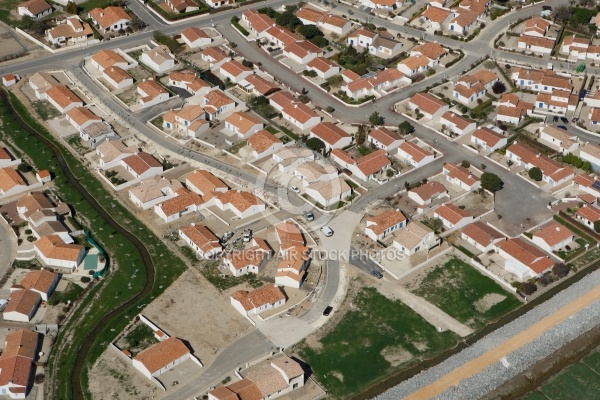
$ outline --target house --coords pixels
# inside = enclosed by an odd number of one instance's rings
[[[330,122],[322,122],[310,129],[309,138],[317,138],[323,141],[327,150],[346,147],[351,144],[353,140],[352,136],[338,126]]]
[[[39,293],[33,290],[21,289],[22,290],[11,291],[8,300],[8,304],[4,310],[3,315],[5,321],[28,322],[31,320],[37,311],[42,298]]]
[[[85,247],[80,245],[65,243],[63,239],[57,235],[50,235],[42,237],[33,243],[36,254],[46,266],[66,269],[72,273],[78,266],[83,260],[85,253]]]
[[[363,6],[375,9],[392,10],[403,5],[405,1],[401,0],[360,0],[360,2]]]
[[[426,57],[429,61],[428,67],[433,68],[438,65],[442,57],[444,57],[447,53],[446,49],[439,44],[434,42],[429,42],[422,44],[418,45],[411,49],[409,55],[412,56],[422,56]]]
[[[213,87],[208,83],[196,75],[196,73],[191,71],[172,71],[169,75],[168,85],[184,89],[193,95],[197,95],[202,96],[209,92]]]
[[[134,177],[134,179],[145,179],[156,175],[162,173],[164,168],[161,162],[151,155],[142,151],[139,151],[122,159],[120,163],[122,167]]]
[[[66,120],[78,130],[80,131],[85,128],[91,124],[96,123],[102,123],[102,118],[94,114],[90,109],[83,107],[77,107],[72,109],[66,113]]]
[[[165,0],[166,6],[170,8],[174,13],[184,13],[191,12],[199,10],[199,5],[192,0]]]
[[[145,376],[149,379],[159,376],[185,361],[191,358],[191,354],[184,342],[179,339],[172,337],[166,339],[145,349],[135,356],[132,361],[132,365]]]
[[[449,22],[448,27],[452,34],[453,33],[466,34],[475,26],[479,18],[479,14],[467,9],[463,9],[459,8],[453,10],[454,18]]]
[[[3,76],[2,77],[2,83],[4,87],[10,87],[16,84],[19,79],[20,79],[17,75],[11,74],[7,74]]]
[[[501,240],[505,239],[503,235],[490,226],[483,222],[479,221],[475,221],[464,228],[461,233],[461,238],[478,250],[486,253],[494,249],[495,243]]]
[[[487,70],[480,70],[470,74],[466,74],[459,78],[454,87],[453,92],[453,98],[462,104],[467,105],[485,96],[486,94],[499,79],[494,72]]]
[[[535,16],[525,21],[523,33],[525,35],[539,37],[545,37],[549,29],[552,24],[552,22],[537,16]]]
[[[391,167],[391,162],[387,156],[386,150],[380,149],[370,153],[355,160],[346,152],[340,149],[334,149],[331,154],[331,159],[344,168],[348,169],[355,177],[364,181],[375,179],[383,182],[387,180],[388,176],[381,176],[382,173]]]
[[[360,99],[361,97],[387,94],[386,90],[390,90],[402,83],[410,83],[410,79],[397,69],[393,68],[388,68],[378,72],[374,75],[367,75],[351,81],[349,81],[347,74],[345,81],[348,80],[348,82],[340,88],[347,93],[346,95],[355,99]]]
[[[128,147],[123,144],[123,142],[116,140],[107,140],[96,147],[96,153],[99,157],[99,165],[104,170],[112,168],[119,164],[121,160],[128,156],[133,154],[138,151],[136,147]]]
[[[253,238],[245,250],[234,250],[228,253],[223,259],[223,265],[229,269],[233,276],[238,277],[250,273],[258,274],[269,259],[273,252],[267,243],[267,242],[259,238]]]
[[[447,163],[443,165],[443,173],[445,176],[447,181],[459,187],[464,190],[469,191],[473,191],[478,189],[481,187],[479,179],[472,175],[468,169],[458,165]]]
[[[190,104],[181,108],[180,110],[173,110],[169,111],[163,115],[163,128],[170,129],[176,129],[181,132],[186,132],[188,136],[195,137],[200,134],[206,132],[210,127],[210,123],[205,119],[206,113],[202,107]]]
[[[23,219],[27,219],[33,214],[41,210],[49,209],[54,211],[55,207],[42,192],[36,192],[30,192],[21,196],[16,203],[16,208],[19,216]]]
[[[12,285],[10,288],[11,293],[18,290],[30,290],[39,293],[43,301],[47,301],[52,294],[56,287],[61,276],[47,270],[33,270],[25,275],[18,284]]]
[[[495,248],[499,255],[505,259],[504,268],[515,275],[521,280],[538,276],[549,270],[554,266],[554,262],[540,249],[520,238],[515,238],[502,241],[495,244]]]
[[[201,258],[208,259],[212,259],[222,252],[222,247],[219,238],[206,227],[192,223],[192,224],[179,230],[179,237]]]
[[[448,25],[449,21],[453,19],[453,13],[450,9],[435,5],[429,4],[427,9],[423,12],[422,17],[431,24],[432,30],[441,30]]]
[[[284,396],[290,392],[303,386],[305,380],[304,375],[304,371],[300,364],[283,353],[272,359],[264,361],[245,370],[239,371],[243,379],[225,386],[220,386],[208,392],[208,400],[264,399],[273,399]]]
[[[447,203],[439,206],[435,209],[434,214],[434,218],[438,218],[442,221],[443,225],[446,229],[458,229],[471,223],[474,221],[474,217],[468,212],[462,209],[451,203]]]
[[[317,26],[324,31],[328,32],[342,36],[348,33],[352,26],[352,23],[347,19],[339,15],[331,14],[325,14],[319,19]]]
[[[486,127],[479,127],[473,133],[471,137],[471,141],[475,146],[480,147],[488,153],[494,151],[507,145],[507,138],[493,130]]]
[[[287,172],[296,168],[300,165],[308,161],[313,161],[315,157],[314,153],[309,149],[305,148],[291,147],[285,147],[280,150],[275,152],[272,157],[274,161],[278,164],[278,168],[280,172]]]
[[[555,147],[557,147],[561,154],[565,154],[572,153],[579,148],[579,143],[577,139],[577,136],[564,130],[556,128],[554,126],[545,124],[539,131],[540,139],[547,142]]]
[[[275,274],[275,285],[282,286],[292,287],[298,289],[302,286],[307,273],[307,269],[310,263],[309,250],[304,247],[300,247],[285,255],[277,267],[277,270]]]
[[[122,69],[127,69],[129,65],[128,61],[120,54],[116,51],[107,49],[96,52],[90,59],[91,65],[101,71],[111,67],[118,67]]]
[[[328,181],[317,181],[305,187],[305,193],[312,198],[325,207],[329,207],[337,204],[350,196],[351,196],[352,190],[345,180],[340,177],[336,177]]]
[[[286,57],[294,61],[299,64],[303,65],[307,64],[315,58],[323,54],[323,50],[307,40],[298,40],[285,45],[283,52]]]
[[[595,90],[591,96],[589,91],[587,95],[584,100],[586,104],[592,108],[599,108],[600,106],[600,90]],[[590,112],[591,114],[591,109]]]
[[[399,250],[405,255],[410,256],[421,250],[428,250],[438,245],[441,242],[436,237],[432,230],[419,222],[414,222],[407,224],[405,228],[398,231],[394,234],[393,246]]]
[[[351,46],[360,46],[368,49],[369,46],[373,44],[374,41],[379,37],[378,33],[366,30],[361,28],[353,32],[348,36],[347,40],[347,44]]]
[[[400,54],[402,50],[402,43],[399,42],[388,37],[382,37],[380,34],[368,47],[369,53],[382,58],[386,59],[394,57]]]
[[[600,147],[591,143],[587,143],[581,147],[580,152],[580,158],[591,163],[593,168],[596,170],[600,168]]]
[[[42,100],[46,99],[46,94],[47,90],[51,88],[60,84],[53,76],[47,73],[43,72],[39,72],[32,75],[29,80],[29,85],[34,91],[37,99]]]
[[[318,26],[319,21],[325,14],[325,12],[320,11],[309,6],[304,6],[296,11],[296,17],[301,21],[303,25],[311,25]]]
[[[552,38],[531,36],[524,33],[518,38],[518,48],[526,50],[534,53],[543,54],[550,54],[553,49],[555,44],[556,38]]]
[[[38,333],[27,329],[20,329],[6,335],[4,341],[4,349],[0,358],[0,394],[8,396],[13,399],[25,399],[33,386],[36,367],[35,362],[40,340]]]
[[[187,176],[185,182],[188,189],[200,195],[206,203],[215,197],[228,191],[229,187],[220,179],[208,171],[204,170],[196,170]]]
[[[545,69],[530,69],[517,67],[512,69],[511,78],[518,87],[531,90],[536,92],[547,93],[552,93],[555,89],[567,91],[570,93],[573,89],[573,85],[570,77],[559,75],[556,71]]]
[[[188,27],[181,32],[181,36],[182,40],[186,43],[188,47],[193,49],[202,47],[207,46],[212,42],[212,38],[204,32],[201,28],[195,27]]]
[[[231,296],[231,305],[244,316],[255,315],[270,309],[279,307],[287,301],[286,293],[279,287],[273,284],[266,284],[250,292],[241,290],[234,292]]]
[[[397,66],[398,70],[404,74],[408,76],[412,76],[421,73],[425,72],[429,67],[429,59],[424,56],[418,55],[416,56],[411,56],[399,62]]]
[[[600,209],[588,204],[585,204],[577,210],[576,214],[576,218],[582,221],[582,223],[590,229],[596,231],[595,226],[596,222],[600,221]]]
[[[574,177],[574,172],[570,167],[566,167],[545,155],[538,154],[535,150],[516,141],[514,141],[512,145],[507,148],[506,156],[516,164],[529,170],[530,169],[536,167],[540,169],[543,174],[543,181],[553,186],[559,185],[569,180]]]
[[[214,121],[218,116],[222,114],[226,114],[234,110],[236,106],[236,102],[226,94],[220,90],[213,90],[206,94],[203,101],[203,107],[207,113],[209,120]]]
[[[163,177],[153,177],[141,181],[140,185],[132,188],[128,190],[128,197],[133,204],[143,210],[147,210],[153,207],[160,202],[170,199],[176,196],[178,191],[184,187],[178,180],[169,180]]]
[[[275,230],[278,241],[280,244],[280,252],[282,256],[287,257],[296,253],[304,254],[307,249],[305,239],[299,226],[294,220],[286,220],[280,222],[275,225]]]
[[[449,110],[449,105],[444,102],[440,99],[434,96],[427,93],[419,92],[414,95],[409,99],[408,106],[408,110],[417,110],[417,112],[422,114],[426,117],[430,119],[436,119],[440,117],[444,113]]]
[[[209,64],[211,70],[219,68],[222,64],[231,60],[231,57],[226,54],[220,49],[216,47],[209,47],[200,52],[201,59]]]
[[[176,196],[162,202],[154,206],[154,211],[165,223],[169,223],[179,219],[183,216],[194,212],[198,212],[201,206],[203,206],[203,200],[199,195],[184,188],[181,188],[176,192]]]
[[[81,139],[89,144],[93,149],[97,146],[107,140],[112,139],[118,138],[118,135],[114,132],[112,128],[107,122],[103,121],[104,122],[99,122],[93,123],[82,129],[81,128],[80,135]]]
[[[77,16],[73,16],[67,18],[53,28],[47,30],[45,35],[47,40],[54,45],[72,44],[75,43],[84,42],[93,37],[93,30],[89,24],[81,21],[81,19]]]
[[[498,104],[496,120],[511,123],[516,125],[520,123],[526,116],[531,115],[534,109],[534,104],[529,102],[525,102],[520,99],[515,94],[507,93],[502,96]]]
[[[371,130],[367,136],[367,142],[379,149],[385,150],[388,154],[400,146],[404,141],[400,136],[400,135],[384,127],[378,127]]]
[[[275,46],[282,47],[284,48],[289,45],[298,41],[302,41],[303,38],[287,29],[282,27],[275,25],[266,30],[264,33],[264,37],[270,42],[273,42]]]
[[[158,83],[157,81],[149,79],[139,83],[137,87],[137,92],[140,97],[138,101],[144,107],[148,107],[153,106],[168,100],[169,98],[169,92]]]
[[[588,121],[589,119],[591,126],[595,126],[600,124],[600,108],[592,107],[589,109],[588,116]]]
[[[257,132],[248,138],[247,143],[252,151],[252,157],[255,159],[260,159],[271,155],[283,147],[283,142],[278,138],[274,135],[264,129]]]
[[[44,0],[28,0],[28,1],[21,3],[17,6],[17,13],[22,16],[26,16],[30,17],[34,19],[38,19],[50,15],[53,11],[53,7]]]
[[[57,110],[63,114],[76,107],[83,107],[83,101],[74,93],[70,89],[62,85],[57,86],[50,87],[46,92],[46,98]]]
[[[541,229],[533,234],[531,239],[533,243],[545,251],[551,253],[559,250],[572,243],[575,239],[574,233],[566,227],[556,222],[553,221],[541,227]]]
[[[17,170],[10,168],[0,168],[0,196],[5,196],[7,197],[27,190],[28,184],[22,176]]]
[[[433,161],[435,156],[432,152],[424,148],[420,147],[416,144],[408,141],[404,141],[398,148],[398,157],[408,164],[413,166],[417,168],[421,167]]]
[[[113,32],[117,32],[121,30],[125,30],[130,27],[130,25],[132,18],[122,7],[114,6],[108,6],[103,9],[99,8],[92,9],[88,14],[88,15],[92,22],[102,33]]]
[[[263,129],[264,125],[259,119],[255,117],[249,112],[235,112],[228,117],[225,121],[225,128],[230,131],[237,135],[241,139],[248,139],[252,135],[259,131],[259,130]]]
[[[268,80],[256,74],[252,74],[245,78],[245,79],[238,83],[238,86],[247,93],[256,96],[268,96],[273,93],[281,89],[275,83]]]
[[[322,181],[326,182],[336,178],[338,175],[337,169],[331,165],[327,164],[321,164],[314,161],[310,161],[302,164],[293,171],[294,176],[300,178],[305,187],[313,183]]]
[[[534,105],[538,113],[560,115],[566,115],[567,111],[575,111],[578,101],[578,96],[566,90],[555,89],[550,93],[539,93],[536,98]]]
[[[283,107],[280,110],[283,116],[283,118],[290,122],[301,130],[307,130],[312,128],[321,122],[321,117],[310,107],[296,99],[288,92],[276,92],[270,99],[270,103],[272,104],[277,101],[273,99],[284,100],[279,104]],[[282,94],[282,97],[277,95]]]
[[[391,210],[385,211],[376,216],[368,218],[363,232],[374,241],[380,241],[390,234],[397,230],[405,227],[407,222],[406,218],[403,213],[398,210],[393,209]]]
[[[235,2],[234,0],[207,0],[207,5],[212,8],[219,8],[227,6],[232,6],[236,3]]]
[[[215,202],[216,206],[222,211],[232,211],[238,218],[243,219],[253,216],[266,210],[266,204],[254,194],[237,190],[230,190],[216,197]]]
[[[566,36],[564,38],[561,47],[561,53],[567,54],[578,59],[585,59],[586,55],[590,42],[589,38],[578,37],[574,35]]]
[[[220,67],[220,74],[231,81],[231,82],[238,83],[240,82],[253,73],[253,69],[245,66],[241,63],[237,61],[234,60],[223,63]]]
[[[431,181],[408,191],[408,197],[415,202],[421,206],[429,204],[435,199],[448,197],[448,190],[444,186],[444,185],[436,181]]]
[[[103,79],[116,89],[123,89],[130,86],[134,83],[133,79],[126,71],[121,68],[117,66],[113,66],[103,70]]]
[[[340,69],[339,65],[328,59],[324,57],[316,57],[309,62],[306,69],[310,71],[315,71],[320,78],[325,79],[329,78],[335,75],[340,73]]]
[[[275,21],[271,18],[265,14],[260,13],[255,10],[245,10],[242,15],[242,20],[248,27],[250,32],[256,35],[260,38],[266,37],[266,31],[275,25]]]
[[[469,133],[475,130],[477,126],[475,121],[469,120],[451,111],[446,111],[440,118],[440,122],[444,128],[444,126],[452,133],[456,135],[461,136]]]
[[[5,168],[14,166],[18,166],[22,161],[20,158],[16,159],[13,155],[11,150],[10,150],[6,147],[0,142],[0,168]]]
[[[140,57],[140,61],[154,71],[158,73],[162,73],[166,71],[175,67],[175,59],[166,46],[159,46],[150,50],[144,51]]]

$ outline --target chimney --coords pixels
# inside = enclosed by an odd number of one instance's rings
[[[560,227],[556,226],[558,227],[555,228],[557,232],[560,231]]]

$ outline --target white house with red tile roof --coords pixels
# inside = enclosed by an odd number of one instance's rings
[[[84,103],[76,94],[67,87],[63,85],[55,86],[48,89],[45,94],[47,99],[57,110],[63,114],[76,107],[82,107]]]
[[[241,219],[247,218],[262,212],[266,211],[266,204],[257,196],[251,193],[238,190],[230,190],[216,197],[215,204],[221,211],[232,211],[235,215]]]
[[[0,168],[0,196],[4,196],[6,197],[20,193],[26,191],[29,187],[27,181],[23,177],[16,169],[10,168]]]
[[[0,359],[0,393],[14,399],[25,399],[29,395],[34,383],[34,376],[37,367],[35,363],[40,345],[40,335],[36,332],[31,331],[27,329],[20,329],[6,335],[4,342],[4,350]]]
[[[227,79],[235,83],[239,83],[253,73],[253,69],[245,66],[240,62],[235,60],[231,60],[222,64],[219,69],[219,73]]]
[[[111,32],[109,31],[115,32],[129,28],[132,18],[122,7],[114,6],[108,6],[103,9],[101,8],[96,8],[89,11],[88,15],[95,27],[99,29],[101,33]]]
[[[301,130],[308,130],[320,123],[321,117],[311,108],[298,100],[294,99],[286,103],[281,111],[283,118],[290,122]]]
[[[429,67],[430,60],[426,56],[417,55],[415,56],[411,56],[399,62],[397,66],[398,70],[404,74],[408,76],[412,76],[416,74],[425,72]]]
[[[385,150],[388,154],[399,147],[405,140],[398,134],[384,127],[378,127],[371,130],[367,136],[367,142],[379,149]]]
[[[237,104],[235,100],[222,91],[218,89],[209,92],[203,97],[202,105],[205,110],[208,114],[209,120],[213,121],[223,114],[227,115],[230,112],[234,110]]]
[[[279,87],[276,83],[266,79],[262,76],[256,74],[252,74],[247,77],[243,80],[237,84],[247,93],[257,96],[267,96],[281,89]]]
[[[166,46],[159,46],[149,50],[144,51],[140,57],[140,62],[152,69],[154,71],[160,73],[166,72],[166,71],[175,67],[176,61],[173,55]]]
[[[200,52],[201,59],[209,64],[210,70],[215,70],[220,67],[223,63],[230,61],[232,58],[227,54],[223,52],[220,48],[216,47],[208,47]]]
[[[420,251],[428,250],[438,245],[440,241],[432,230],[420,222],[412,222],[407,224],[405,228],[398,231],[394,234],[393,246],[404,254],[410,256]]]
[[[47,270],[35,270],[28,273],[20,280],[18,284],[14,284],[10,288],[11,293],[17,290],[31,290],[40,294],[42,300],[47,301],[52,294],[60,278],[60,275]]]
[[[256,35],[261,38],[265,37],[267,30],[275,25],[275,21],[268,16],[264,14],[262,14],[255,10],[247,10],[243,12],[241,20],[248,26],[250,32]]]
[[[448,190],[444,186],[444,185],[436,181],[431,181],[408,191],[408,197],[415,202],[421,206],[429,204],[434,200],[440,198],[444,198],[448,197]]]
[[[188,27],[181,32],[181,37],[184,42],[191,48],[199,48],[204,46],[208,46],[212,42],[212,38],[204,32],[201,28],[195,27]]]
[[[330,122],[322,122],[310,129],[309,138],[317,138],[323,141],[327,149],[344,148],[352,143],[352,136],[338,126]]]
[[[316,57],[307,64],[307,70],[311,71],[315,71],[320,78],[326,79],[340,73],[340,69],[339,65],[328,59],[324,57]]]
[[[385,150],[380,149],[354,160],[346,151],[339,149],[334,149],[331,153],[331,159],[344,168],[348,169],[356,177],[364,181],[375,179],[384,171],[391,167],[391,162],[389,159]],[[386,177],[381,180],[387,179]]]
[[[544,54],[550,54],[552,51],[555,45],[556,38],[540,37],[533,36],[523,33],[518,39],[518,48],[526,50],[533,53]]]
[[[136,89],[139,96],[138,103],[144,107],[144,108],[156,105],[168,100],[169,98],[169,92],[164,88],[155,80],[150,79],[139,83]]]
[[[308,251],[291,255],[289,254],[282,259],[277,268],[275,275],[275,284],[279,286],[285,286],[299,289],[303,283],[306,276],[306,271],[310,263],[310,258],[308,255]]]
[[[557,128],[552,125],[547,125],[547,124],[539,129],[540,140],[544,141],[558,148],[559,151],[564,154],[572,153],[579,148],[579,143],[576,135],[567,131]]]
[[[543,181],[553,186],[559,185],[573,178],[575,173],[572,168],[563,165],[545,155],[540,154],[528,146],[521,144],[516,141],[507,148],[506,156],[516,164],[529,170],[535,167],[539,168],[543,174]]]
[[[133,358],[132,365],[146,377],[159,385],[162,385],[155,378],[170,370],[187,360],[192,359],[197,365],[203,366],[197,358],[193,356],[184,342],[174,337],[170,337],[151,346],[142,351]]]
[[[487,92],[499,79],[494,72],[487,70],[479,70],[479,71],[461,76],[454,85],[452,97],[457,101],[465,105],[468,105],[481,98],[486,95]]]
[[[572,80],[570,77],[559,74],[553,70],[543,69],[512,68],[511,78],[517,86],[537,92],[546,93],[552,93],[555,89],[564,90],[571,92],[573,88]]]
[[[580,157],[585,161],[589,161],[596,170],[600,165],[600,146],[588,142],[580,148]]]
[[[444,102],[440,99],[434,96],[427,93],[423,93],[419,92],[421,93],[417,93],[411,97],[408,103],[408,108],[411,110],[417,110],[426,117],[432,119],[436,119],[440,117],[445,112],[449,110],[449,105]]]
[[[17,75],[13,74],[7,74],[2,76],[2,83],[4,87],[10,87],[16,84],[19,79],[20,79]]]
[[[584,225],[590,229],[595,231],[594,226],[595,222],[600,221],[600,209],[591,205],[585,204],[577,210],[576,214],[576,218],[580,220]]]
[[[355,31],[348,36],[347,40],[347,44],[353,46],[361,46],[367,48],[379,37],[378,33],[367,30],[362,28]]]
[[[532,234],[531,241],[536,245],[547,252],[551,253],[559,250],[572,243],[575,239],[574,233],[566,227],[554,221],[552,221],[544,225],[537,231]]]
[[[179,236],[200,258],[207,259],[212,259],[222,252],[222,247],[218,237],[205,226],[192,223],[192,224],[186,227],[179,229]]]
[[[234,292],[231,296],[231,303],[236,310],[246,317],[250,315],[255,315],[273,308],[279,307],[285,304],[287,297],[283,289],[273,284],[266,284],[250,292],[241,290]]]
[[[305,187],[305,193],[312,198],[325,207],[328,207],[338,203],[351,195],[352,189],[343,178],[338,176],[328,181],[317,181]]]
[[[50,235],[42,237],[33,243],[36,254],[43,263],[48,266],[66,269],[72,273],[83,260],[85,253],[85,247],[80,245],[65,243],[63,239],[57,235]]]
[[[301,228],[294,220],[289,219],[275,224],[275,230],[278,241],[280,244],[280,252],[283,256],[291,252],[298,251],[299,248],[305,248],[306,243]]]
[[[322,164],[315,161],[309,161],[300,165],[293,171],[293,175],[301,179],[302,182],[305,187],[313,183],[323,181],[330,181],[338,176],[338,172],[336,168],[329,164]]]
[[[102,143],[96,147],[96,153],[99,157],[99,165],[104,170],[117,166],[123,158],[130,156],[138,151],[136,147],[127,147],[122,141],[110,139]]]
[[[168,85],[178,87],[183,89],[187,91],[193,95],[203,96],[211,90],[212,90],[212,86],[208,83],[199,77],[195,72],[189,71],[173,71],[169,75]]]
[[[368,218],[364,229],[364,233],[373,240],[382,240],[387,236],[391,234],[397,230],[405,227],[407,222],[406,218],[403,213],[398,210],[392,209],[381,213],[376,216]]]
[[[127,69],[130,67],[129,63],[125,58],[120,50],[107,50],[109,49],[96,52],[90,59],[90,63],[96,68],[100,71],[104,70],[111,67],[118,67],[122,69]]]
[[[242,250],[234,250],[228,253],[223,259],[223,265],[229,269],[233,276],[237,277],[251,273],[258,274],[268,261],[273,252],[272,250],[266,241],[260,238],[253,238],[247,247]]]
[[[475,221],[464,228],[461,233],[461,238],[478,250],[486,253],[493,249],[496,242],[506,239],[503,235],[493,228],[485,223],[480,221]]]
[[[140,180],[152,177],[163,172],[164,168],[161,162],[159,161],[153,156],[147,153],[141,151],[128,156],[120,160],[120,165],[136,179]]]
[[[139,185],[128,190],[128,198],[133,204],[143,210],[147,210],[159,203],[177,196],[177,191],[184,186],[177,180],[169,180],[163,177],[153,177],[141,181]]]
[[[445,176],[447,181],[459,187],[464,190],[468,191],[472,191],[476,190],[480,188],[480,180],[471,173],[468,169],[458,165],[447,163],[443,165],[443,173]]]
[[[72,125],[79,131],[94,123],[102,123],[102,118],[94,114],[89,108],[81,107],[72,108],[72,109],[66,113],[66,120]]]
[[[206,203],[213,198],[228,191],[229,187],[220,179],[208,171],[204,170],[196,170],[187,176],[185,183],[187,188],[203,197],[204,201]]]
[[[257,132],[253,135],[249,137],[247,141],[248,145],[252,150],[252,157],[256,159],[260,159],[271,155],[283,147],[283,142],[278,138],[274,135],[264,129]]]
[[[448,130],[457,135],[461,136],[469,133],[475,130],[477,126],[476,122],[465,118],[459,115],[452,111],[446,111],[440,118],[440,123],[445,126]]]
[[[428,150],[423,148],[412,142],[404,141],[398,148],[397,156],[403,161],[417,168],[421,167],[433,161],[435,157],[433,153]]]
[[[443,225],[447,230],[451,230],[458,229],[471,223],[474,221],[474,216],[468,212],[462,209],[451,203],[447,203],[439,206],[435,209],[434,214],[434,218],[438,218],[442,221]]]
[[[562,42],[561,47],[561,53],[571,55],[569,56],[574,57],[577,59],[585,59],[586,57],[587,50],[590,44],[590,38],[579,37],[574,34],[565,36]]]
[[[232,132],[237,135],[241,139],[246,139],[248,138],[260,130],[264,128],[264,124],[257,118],[248,112],[235,112],[228,117],[225,121],[225,125],[226,129]]]
[[[284,47],[297,41],[303,40],[303,38],[291,31],[278,25],[274,25],[266,30],[264,33],[264,37],[277,46]]]
[[[196,193],[184,188],[182,188],[177,191],[175,196],[154,206],[154,211],[166,224],[177,220],[185,215],[195,212],[198,212],[204,205],[203,199]]]
[[[389,90],[401,84],[409,84],[411,80],[396,68],[388,68],[376,73],[375,75],[362,77],[348,82],[340,87],[344,92],[345,90],[346,95],[355,99],[371,95],[385,95],[387,90]]]
[[[210,124],[206,119],[206,113],[204,109],[197,105],[190,104],[178,110],[173,110],[166,112],[163,116],[163,128],[168,129],[176,129],[181,132],[185,132],[189,137],[195,137],[209,130]]]
[[[11,150],[6,147],[0,142],[0,168],[5,168],[18,165],[23,161],[19,158],[15,158]]]
[[[351,21],[339,15],[331,14],[326,14],[318,21],[318,27],[325,31],[331,32],[341,36],[345,35],[351,29],[352,25]]]
[[[363,6],[375,9],[391,10],[401,6],[406,2],[403,0],[360,0],[360,2]]]
[[[491,152],[503,147],[507,145],[507,138],[493,130],[486,127],[481,127],[476,129],[471,136],[471,141],[475,146],[479,146],[487,152]]]
[[[165,0],[165,5],[169,7],[174,13],[185,13],[199,10],[199,5],[193,0]]]
[[[453,19],[453,14],[452,10],[436,4],[430,3],[427,9],[422,13],[422,17],[431,24],[431,28],[434,30],[441,30],[446,27],[449,22]]]
[[[441,58],[447,54],[447,50],[439,44],[434,42],[428,42],[418,45],[411,49],[409,55],[412,56],[422,56],[426,57],[429,61],[428,66],[433,68],[438,65]]]
[[[550,269],[554,266],[554,262],[550,259],[548,255],[534,245],[521,238],[514,238],[495,243],[495,248],[499,255],[505,259],[504,268],[515,275],[522,280],[539,276]]]
[[[206,2],[209,7],[214,8],[218,8],[228,6],[232,6],[235,4],[235,0],[207,0]]]
[[[22,16],[27,16],[36,19],[38,19],[51,14],[53,10],[53,6],[43,0],[29,0],[22,3],[18,4],[17,9],[17,13]]]
[[[32,290],[20,289],[10,293],[8,300],[8,304],[4,310],[3,313],[4,320],[8,321],[23,322],[30,322],[36,313],[41,302],[41,298],[40,294]],[[0,370],[0,377],[2,372]]]
[[[300,41],[295,41],[286,45],[284,49],[283,54],[288,58],[292,60],[301,65],[305,65],[317,57],[323,54],[323,50],[317,46],[313,44],[307,40],[298,40]]]
[[[102,71],[102,76],[104,80],[117,90],[125,88],[133,85],[134,81],[132,77],[123,69],[117,66],[113,66],[107,68]]]

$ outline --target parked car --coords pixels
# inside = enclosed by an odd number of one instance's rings
[[[568,124],[569,122],[569,121],[566,117],[562,117],[560,118],[561,122],[563,122],[564,124]]]
[[[306,221],[313,221],[314,219],[314,214],[312,212],[308,211],[307,211],[303,213],[304,217],[308,220]]]
[[[6,307],[8,303],[9,302],[5,299],[0,299],[0,311],[3,311]]]
[[[222,240],[223,243],[226,243],[234,234],[233,232],[229,231],[227,233],[226,231],[221,240]]]
[[[296,193],[300,193],[300,189],[299,188],[295,186],[291,186],[291,190]]]
[[[560,129],[567,130],[567,127],[563,125],[556,126]]]
[[[372,275],[378,279],[379,279],[383,278],[383,274],[380,271],[376,270],[372,270],[371,272],[371,276]]]
[[[333,309],[333,307],[332,306],[328,306],[324,309],[323,314],[325,316],[329,316]]]
[[[252,238],[252,230],[250,229],[248,229],[244,231],[243,236],[243,241],[245,242],[249,242]]]
[[[554,122],[552,123],[557,123],[558,121],[558,116],[554,116],[552,120]]]
[[[332,236],[334,232],[333,231],[330,227],[326,226],[324,226],[320,228],[321,232],[327,237],[331,237]]]

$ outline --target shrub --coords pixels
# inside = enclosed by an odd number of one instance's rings
[[[305,144],[308,148],[314,151],[319,151],[324,148],[325,148],[325,144],[324,143],[321,139],[315,137],[308,139]]]
[[[254,66],[254,64],[250,61],[245,59],[241,62],[243,63],[241,64],[249,68],[253,68]]]
[[[335,108],[331,106],[328,106],[325,110],[330,113],[334,112],[335,110]]]
[[[543,174],[540,168],[536,167],[532,167],[528,172],[529,177],[534,180],[539,182],[540,181],[543,179]]]
[[[498,81],[492,86],[492,90],[494,94],[500,94],[505,92],[506,91],[506,87],[504,83],[500,81]]]
[[[466,160],[464,160],[461,162],[461,166],[464,168],[468,168],[470,167],[470,163]]]
[[[562,278],[568,275],[570,268],[566,265],[562,263],[560,263],[555,265],[552,269],[553,274],[558,278]]]
[[[82,276],[81,278],[81,282],[84,283],[89,283],[91,280],[91,278],[87,276]]]
[[[304,70],[302,75],[313,78],[317,76],[317,72],[314,70]]]
[[[530,295],[537,291],[537,287],[535,284],[527,282],[523,282],[520,286],[520,290],[523,294],[528,295]]]

